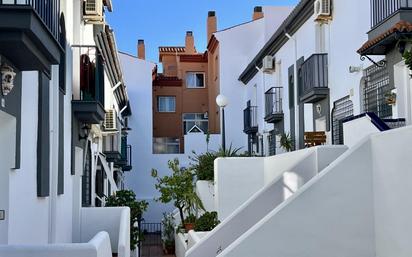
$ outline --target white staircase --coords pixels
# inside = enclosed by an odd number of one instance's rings
[[[302,187],[288,199],[273,209],[221,252],[217,257],[248,257],[252,256],[267,257],[279,256],[286,257],[385,257],[393,256],[400,257],[412,257],[411,233],[412,229],[412,127],[407,127],[369,136],[354,146]],[[204,256],[203,254],[191,255],[186,256]]]
[[[215,164],[215,190],[216,208],[222,223],[187,251],[186,257],[212,257],[218,255],[236,240],[288,198],[292,196],[296,191],[348,149],[343,146],[323,146],[265,158],[232,158],[218,159]]]

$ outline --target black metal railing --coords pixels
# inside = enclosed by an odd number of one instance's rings
[[[372,28],[378,25],[398,11],[402,9],[412,9],[412,1],[410,0],[371,0],[371,24]]]
[[[244,111],[244,130],[245,132],[253,130],[256,130],[258,126],[257,119],[257,106],[248,106]]]
[[[33,8],[33,9],[44,23],[51,33],[56,40],[59,40],[59,28],[60,6],[60,0],[0,0],[0,7],[3,6],[11,7],[13,6],[24,7],[24,6]]]
[[[271,87],[265,94],[265,113],[266,117],[275,114],[281,114],[283,113],[282,104],[282,87]]]
[[[123,168],[123,171],[130,171],[132,166],[132,146],[127,144],[127,137],[123,137],[122,139],[121,150],[121,157],[120,164]]]
[[[314,54],[303,63],[301,72],[302,80],[300,84],[300,90],[301,96],[306,94],[311,90],[317,88],[328,88],[328,64],[327,60],[328,54]]]

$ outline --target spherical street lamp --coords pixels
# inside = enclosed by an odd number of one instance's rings
[[[217,105],[221,108],[221,113],[222,113],[221,117],[222,121],[222,148],[224,152],[226,151],[225,136],[225,116],[224,109],[228,104],[229,103],[228,98],[221,94],[216,97],[216,101]]]

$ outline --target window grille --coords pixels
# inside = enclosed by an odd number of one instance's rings
[[[363,108],[364,112],[374,112],[380,119],[392,117],[392,107],[386,103],[385,98],[386,93],[390,93],[393,87],[390,83],[389,75],[389,71],[385,63],[385,67],[379,67],[375,65],[368,67],[365,71],[365,80],[362,95]]]
[[[342,144],[344,143],[343,134],[343,119],[353,116],[353,104],[349,96],[347,96],[343,98],[334,102],[334,107],[332,113],[332,138],[333,144]]]

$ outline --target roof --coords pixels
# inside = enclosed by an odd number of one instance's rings
[[[397,23],[389,29],[378,36],[374,38],[369,40],[365,43],[363,45],[357,52],[360,54],[372,54],[374,53],[373,48],[375,48],[378,44],[387,39],[393,35],[397,33],[408,33],[412,32],[412,23],[405,21],[402,20]]]
[[[314,9],[313,7],[315,0],[301,0],[286,19],[277,30],[261,50],[249,64],[239,77],[239,80],[246,84],[256,75],[258,71],[255,66],[262,67],[262,62],[264,57],[268,55],[274,55],[288,40],[285,34],[286,33],[293,35],[314,13]]]
[[[155,79],[153,82],[153,86],[164,86],[177,87],[181,87],[183,83],[183,80],[178,78],[179,77],[169,77],[159,74]]]
[[[185,47],[173,46],[162,46],[164,47],[159,47],[159,52],[162,53],[176,53],[176,52],[180,53],[184,53],[186,50],[186,48]]]

